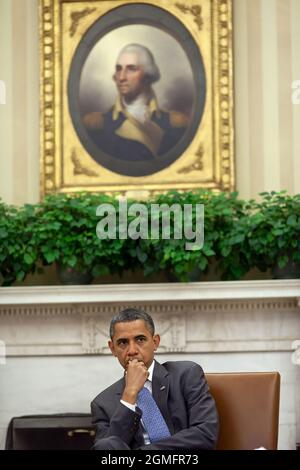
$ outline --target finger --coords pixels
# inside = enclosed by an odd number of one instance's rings
[[[136,364],[138,362],[137,359],[129,359],[128,362],[128,364]]]

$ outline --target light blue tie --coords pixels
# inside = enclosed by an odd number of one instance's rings
[[[154,442],[156,441],[165,439],[171,436],[170,432],[164,419],[153,397],[149,390],[144,386],[143,389],[138,393],[137,402],[138,407],[142,410],[142,418],[144,426],[149,436],[150,442]]]

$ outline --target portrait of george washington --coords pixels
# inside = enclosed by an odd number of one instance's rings
[[[147,176],[166,168],[178,159],[191,142],[200,123],[205,103],[205,75],[201,55],[188,31],[182,25],[173,32],[170,23],[170,32],[157,21],[147,24],[128,24],[115,27],[101,35],[97,29],[97,22],[88,33],[89,37],[83,39],[73,60],[75,64],[69,78],[69,106],[74,126],[83,145],[93,159],[102,166],[120,175],[135,176]],[[180,32],[184,40],[181,43]]]
[[[120,51],[116,63],[113,77],[119,94],[114,104],[106,113],[96,112],[89,113],[84,116],[84,122],[91,137],[98,147],[108,154],[118,159],[130,162],[157,160],[176,145],[182,136],[189,123],[189,115],[175,110],[167,111],[160,108],[152,85],[160,79],[160,71],[150,50],[145,46],[138,44],[128,44]]]

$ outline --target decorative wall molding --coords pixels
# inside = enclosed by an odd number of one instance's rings
[[[160,314],[171,314],[181,315],[188,311],[190,314],[196,312],[216,312],[269,311],[280,310],[281,312],[299,308],[298,300],[284,300],[276,299],[272,301],[264,301],[248,300],[243,302],[239,301],[230,301],[226,300],[222,301],[187,301],[179,303],[167,302],[160,304],[153,300],[153,303],[142,302],[115,304],[92,304],[88,305],[78,304],[69,305],[63,304],[43,305],[39,306],[35,305],[16,305],[0,306],[0,317],[55,317],[80,315],[85,314],[89,315],[106,316],[109,318],[123,308],[134,305],[147,310],[151,315]]]
[[[5,342],[8,356],[17,356],[111,354],[107,344],[110,318],[121,309],[130,306],[140,306],[153,316],[157,331],[161,336],[161,344],[157,353],[233,352],[238,351],[294,351],[293,360],[297,361],[300,354],[297,339],[300,328],[300,281],[246,281],[240,282],[213,283],[114,285],[84,286],[59,286],[16,288],[1,288],[0,293],[0,340]]]
[[[84,305],[94,303],[150,302],[157,301],[162,302],[167,301],[222,300],[240,300],[279,299],[284,300],[297,299],[300,307],[300,280],[269,280],[267,281],[237,281],[215,282],[175,283],[135,284],[93,285],[79,286],[45,286],[23,287],[1,287],[0,294],[0,307],[6,305],[14,305],[75,304],[80,303]]]
[[[185,352],[186,346],[186,320],[185,316],[173,314],[166,316],[162,314],[155,317],[156,331],[160,333],[161,339],[161,345],[158,352],[170,353],[171,352]],[[109,338],[108,329],[110,317],[103,318],[96,315],[91,316],[87,315],[83,317],[82,326],[82,342],[83,352],[87,354],[111,354],[107,344]]]

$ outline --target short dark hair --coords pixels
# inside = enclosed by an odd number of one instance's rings
[[[136,321],[137,320],[143,320],[147,329],[151,334],[153,336],[155,332],[155,328],[153,320],[151,316],[147,313],[141,309],[133,308],[126,308],[115,315],[112,319],[110,323],[110,328],[109,333],[112,340],[115,332],[115,324],[119,323]]]

